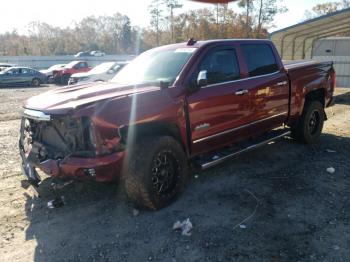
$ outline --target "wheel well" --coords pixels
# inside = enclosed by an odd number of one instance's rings
[[[319,101],[325,108],[325,92],[323,88],[321,88],[316,90],[315,90],[308,93],[305,97],[305,105],[307,102],[314,101]]]
[[[141,124],[129,126],[124,126],[119,128],[119,134],[122,139],[122,143],[126,144],[129,140],[134,141],[143,137],[152,135],[153,136],[157,135],[160,136],[171,136],[180,143],[183,148],[185,144],[183,144],[179,127],[175,124],[158,122],[156,123],[151,123]]]
[[[34,83],[33,82],[33,81],[38,80],[40,85],[41,84],[42,84],[41,80],[37,77],[35,77],[31,80],[30,84]]]

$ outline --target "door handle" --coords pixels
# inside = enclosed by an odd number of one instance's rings
[[[287,84],[287,81],[281,81],[283,82],[279,82],[275,85],[278,86],[282,86]]]
[[[240,90],[235,92],[235,95],[243,95],[248,93],[248,90],[244,89],[245,90]]]

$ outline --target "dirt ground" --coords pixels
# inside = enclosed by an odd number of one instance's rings
[[[142,212],[137,216],[133,216],[133,207],[127,200],[120,186],[113,184],[100,184],[88,182],[71,184],[58,192],[65,197],[66,203],[64,207],[51,210],[45,206],[54,196],[50,186],[50,179],[44,180],[40,188],[41,198],[36,197],[32,190],[20,187],[22,177],[17,146],[19,130],[19,114],[23,100],[52,87],[43,87],[35,89],[0,89],[0,149],[0,261],[273,261],[349,261],[350,253],[350,89],[338,88],[335,106],[327,111],[329,119],[325,124],[324,132],[318,144],[311,146],[302,145],[286,138],[231,160],[224,164],[204,172],[192,171],[192,179],[185,193],[172,205],[158,212]],[[191,236],[184,236],[172,230],[173,222],[190,218],[194,228]],[[335,167],[335,173],[331,174],[325,171],[329,167]]]

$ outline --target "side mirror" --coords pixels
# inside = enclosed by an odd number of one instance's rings
[[[198,87],[206,86],[208,84],[207,77],[207,70],[203,70],[199,72],[197,79],[197,83]]]
[[[107,74],[114,74],[116,72],[112,69],[111,69],[107,71]]]

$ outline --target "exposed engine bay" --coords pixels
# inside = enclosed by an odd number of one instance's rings
[[[90,118],[74,119],[69,116],[64,116],[50,117],[50,120],[40,120],[23,116],[21,124],[20,149],[24,155],[27,161],[34,164],[38,164],[48,159],[57,160],[61,160],[69,156],[77,156],[84,157],[94,156],[93,143],[92,144],[93,138],[91,131]]]

